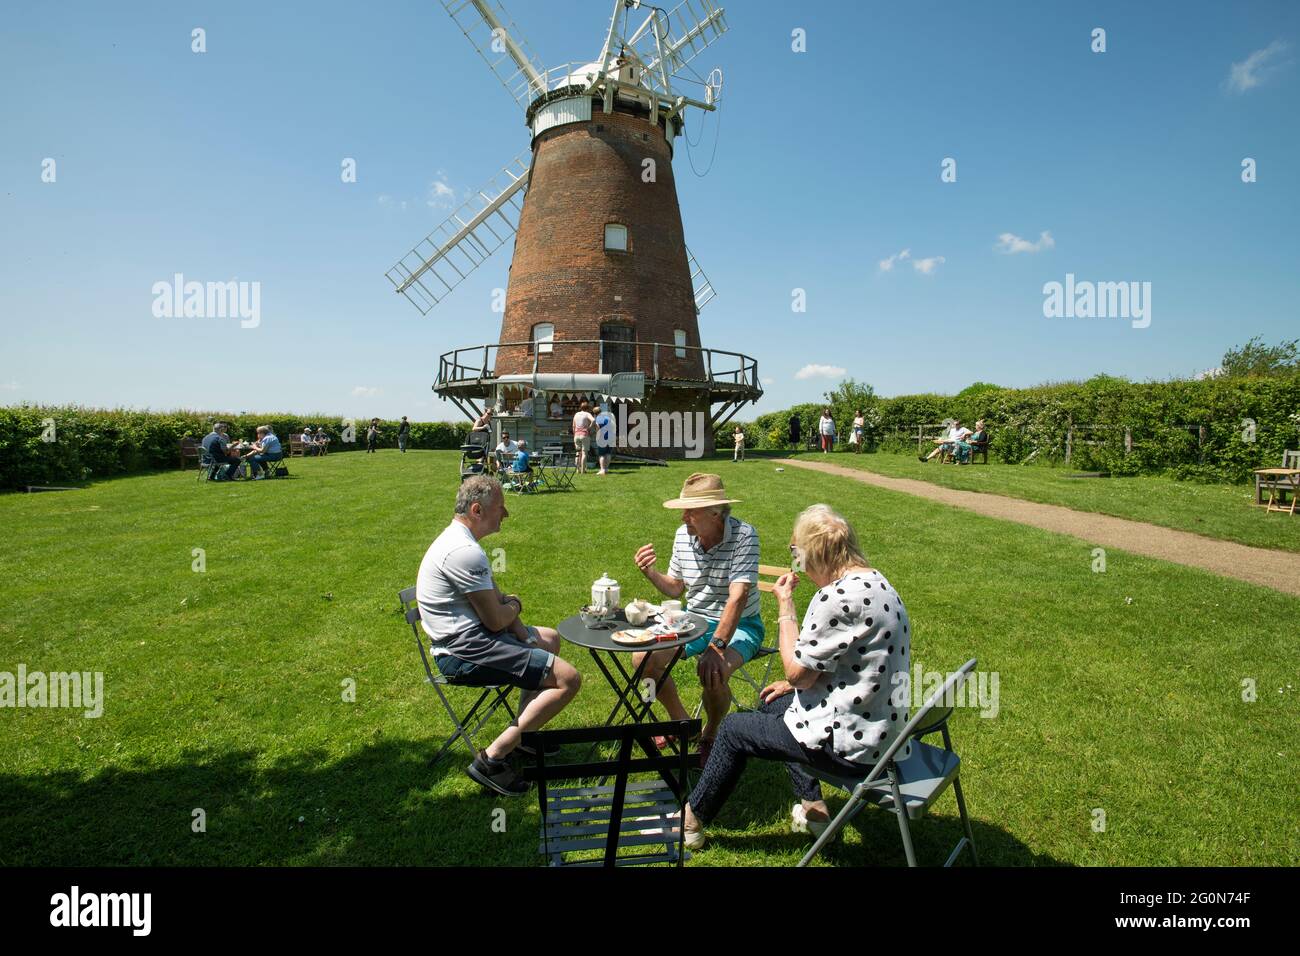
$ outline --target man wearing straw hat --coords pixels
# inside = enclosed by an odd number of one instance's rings
[[[754,527],[731,515],[731,505],[739,501],[727,497],[721,477],[699,472],[686,479],[679,497],[663,503],[665,508],[682,510],[683,524],[677,529],[667,573],[661,573],[655,568],[657,557],[652,543],[639,548],[633,560],[644,575],[662,594],[675,599],[685,595],[685,608],[708,619],[707,631],[684,647],[684,657],[698,657],[697,671],[702,685],[707,722],[702,732],[700,759],[706,761],[713,739],[730,705],[729,680],[734,671],[750,660],[764,642],[758,587],[759,539]],[[688,716],[671,677],[657,687],[657,699],[662,702],[671,719],[684,719]],[[634,659],[638,666],[646,653],[652,655],[644,673],[657,683],[673,652],[640,652]],[[667,741],[655,739],[660,747]]]

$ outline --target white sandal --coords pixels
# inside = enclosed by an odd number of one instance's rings
[[[797,803],[792,806],[791,817],[791,831],[795,833],[810,833],[815,837],[819,837],[829,826],[830,820],[823,821],[809,820],[801,803]]]

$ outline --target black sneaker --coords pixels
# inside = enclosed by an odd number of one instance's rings
[[[506,761],[494,761],[481,752],[467,769],[468,775],[477,783],[504,796],[518,796],[526,794],[531,787],[527,781],[521,780]]]

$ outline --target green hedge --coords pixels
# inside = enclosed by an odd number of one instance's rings
[[[1181,478],[1239,482],[1250,480],[1254,468],[1280,465],[1283,450],[1300,447],[1300,374],[1268,378],[1226,378],[1138,383],[1103,375],[1084,382],[1059,383],[1014,390],[978,383],[955,396],[922,394],[854,401],[865,412],[867,448],[888,451],[915,451],[917,424],[933,424],[956,417],[969,426],[982,417],[990,430],[992,458],[1006,462],[1064,463],[1068,436],[1072,432],[1070,466],[1084,470],[1105,470],[1117,474],[1166,474]],[[810,403],[763,415],[744,425],[748,448],[784,448],[790,414],[799,413],[805,436],[815,431],[824,403]],[[840,444],[849,436],[854,409],[831,402]],[[719,436],[719,449],[730,447],[730,443]],[[1126,429],[1132,447],[1125,448]]]
[[[355,419],[355,442],[343,441],[345,426],[336,416],[271,413],[237,415],[191,411],[155,412],[24,405],[0,408],[0,488],[10,489],[32,485],[56,485],[141,471],[180,467],[179,447],[182,437],[202,438],[216,419],[228,422],[230,437],[254,440],[257,426],[269,425],[287,448],[289,435],[301,433],[304,426],[321,427],[331,436],[330,453],[364,449],[367,419]],[[463,444],[469,431],[469,423],[412,422],[408,448],[451,449]],[[381,447],[395,447],[399,421],[381,421]],[[53,420],[53,441],[45,440],[49,420]]]

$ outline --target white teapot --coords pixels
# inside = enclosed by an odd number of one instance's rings
[[[612,615],[620,606],[620,588],[617,581],[609,577],[607,572],[593,584],[591,592],[591,608],[595,611]]]

